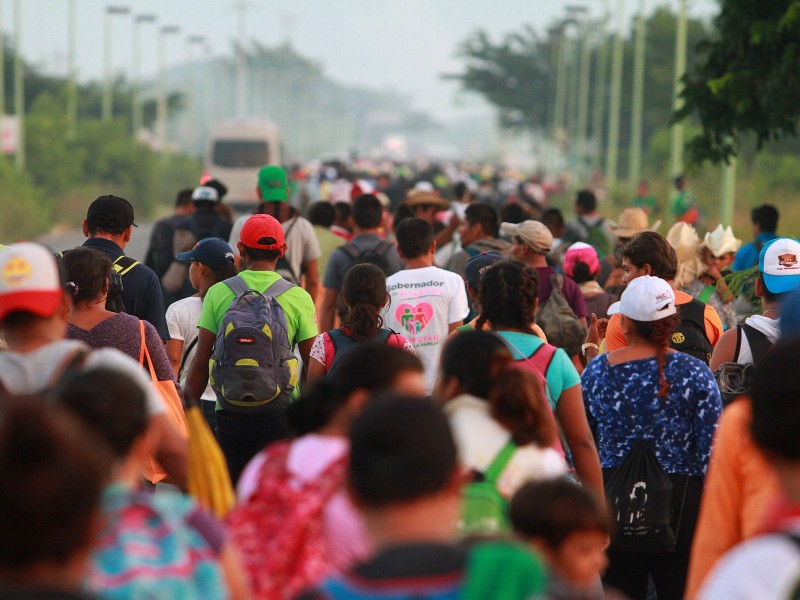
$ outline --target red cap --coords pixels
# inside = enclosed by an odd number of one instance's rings
[[[268,250],[281,250],[285,242],[284,232],[280,223],[272,216],[265,214],[257,214],[248,218],[241,231],[240,237],[240,241],[244,246],[248,248]]]

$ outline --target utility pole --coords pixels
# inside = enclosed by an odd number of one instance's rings
[[[133,32],[132,67],[132,132],[134,136],[136,135],[143,125],[143,120],[141,100],[141,25],[144,23],[156,23],[157,17],[152,14],[141,14],[135,16]]]
[[[158,89],[156,108],[156,132],[158,143],[159,151],[163,154],[167,144],[167,102],[166,79],[166,36],[170,34],[175,34],[179,32],[180,28],[176,26],[162,26],[159,31],[158,44],[158,60],[159,66]]]
[[[610,100],[605,173],[606,181],[606,188],[609,192],[613,192],[617,179],[619,132],[622,75],[623,63],[623,44],[621,31],[623,23],[624,0],[618,0],[617,5],[617,25],[614,40],[612,62],[611,96]]]
[[[5,38],[2,33],[2,3],[0,0],[0,117],[6,114],[5,89]]]
[[[130,8],[121,6],[107,6],[104,32],[104,83],[102,101],[102,119],[105,123],[111,120],[113,111],[113,92],[112,51],[111,30],[112,20],[114,15],[125,15],[129,13]]]
[[[646,32],[645,15],[645,0],[640,0],[639,11],[635,19],[634,64],[633,80],[631,134],[629,157],[629,168],[628,179],[631,186],[636,186],[641,178],[642,132],[645,55]]]
[[[69,0],[68,11],[68,71],[67,94],[67,137],[71,140],[75,139],[77,132],[77,86],[76,79],[77,75],[75,58],[76,54],[76,0]]]
[[[235,104],[237,117],[242,117],[246,116],[247,110],[247,58],[245,52],[245,45],[247,36],[246,21],[247,2],[238,2],[236,5],[238,16],[237,46],[236,79],[236,91]]]
[[[605,12],[599,28],[599,41],[597,53],[597,83],[594,96],[591,130],[595,143],[592,165],[593,169],[599,169],[601,164],[604,116],[606,111],[606,97],[608,66],[608,46],[606,38],[606,32],[610,18],[610,0],[605,1]]]
[[[14,85],[15,111],[18,122],[18,132],[17,149],[15,157],[15,165],[18,171],[25,171],[25,117],[24,94],[24,67],[22,59],[22,52],[21,41],[22,37],[21,30],[22,23],[21,14],[21,0],[15,0],[14,4],[15,14],[15,56]]]
[[[582,43],[580,57],[580,72],[578,94],[577,135],[577,154],[579,171],[583,172],[586,165],[586,145],[588,134],[588,117],[591,50],[589,30],[589,21],[585,18],[581,27]]]
[[[679,0],[679,12],[676,25],[675,60],[673,99],[673,108],[676,112],[683,107],[684,102],[680,95],[683,90],[682,79],[686,70],[687,21],[687,0]],[[670,176],[673,177],[683,172],[683,158],[684,128],[682,122],[672,123],[671,130],[671,139]]]

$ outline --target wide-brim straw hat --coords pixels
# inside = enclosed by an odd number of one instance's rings
[[[647,213],[641,208],[632,207],[623,210],[616,222],[610,222],[610,229],[617,237],[624,238],[630,238],[639,233],[645,231],[656,231],[660,226],[662,220],[658,220],[650,227]]]
[[[410,190],[402,204],[408,206],[431,205],[445,209],[450,208],[450,202],[434,193],[421,190]]]

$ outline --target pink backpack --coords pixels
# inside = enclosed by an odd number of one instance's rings
[[[267,456],[260,474],[257,488],[247,500],[232,511],[226,522],[232,539],[238,549],[253,590],[253,598],[257,600],[280,600],[293,598],[302,590],[318,583],[331,572],[331,562],[323,527],[323,512],[329,500],[344,484],[347,459],[343,457],[332,464],[316,479],[306,482],[298,482],[287,469],[287,460],[291,446],[290,442],[278,442],[267,448]]]

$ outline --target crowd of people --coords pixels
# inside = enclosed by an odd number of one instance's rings
[[[800,385],[800,241],[777,234],[778,212],[768,204],[752,209],[754,241],[743,245],[728,225],[701,232],[684,179],[672,208],[677,220],[663,235],[646,188],[620,215],[608,215],[592,189],[576,192],[572,219],[550,205],[539,181],[479,180],[459,171],[356,177],[338,164],[299,178],[268,164],[253,183],[260,198],[252,213],[234,217],[226,207],[224,183],[214,180],[176,194],[175,213],[155,224],[143,264],[124,254],[136,227],[133,204],[117,195],[100,196],[88,206],[82,247],[51,249],[27,241],[0,248],[0,480],[0,598],[348,599],[353,598],[586,599],[785,598],[800,590],[800,404],[794,400]],[[235,505],[222,510],[190,492],[196,472],[183,410],[200,406],[236,495]]]

